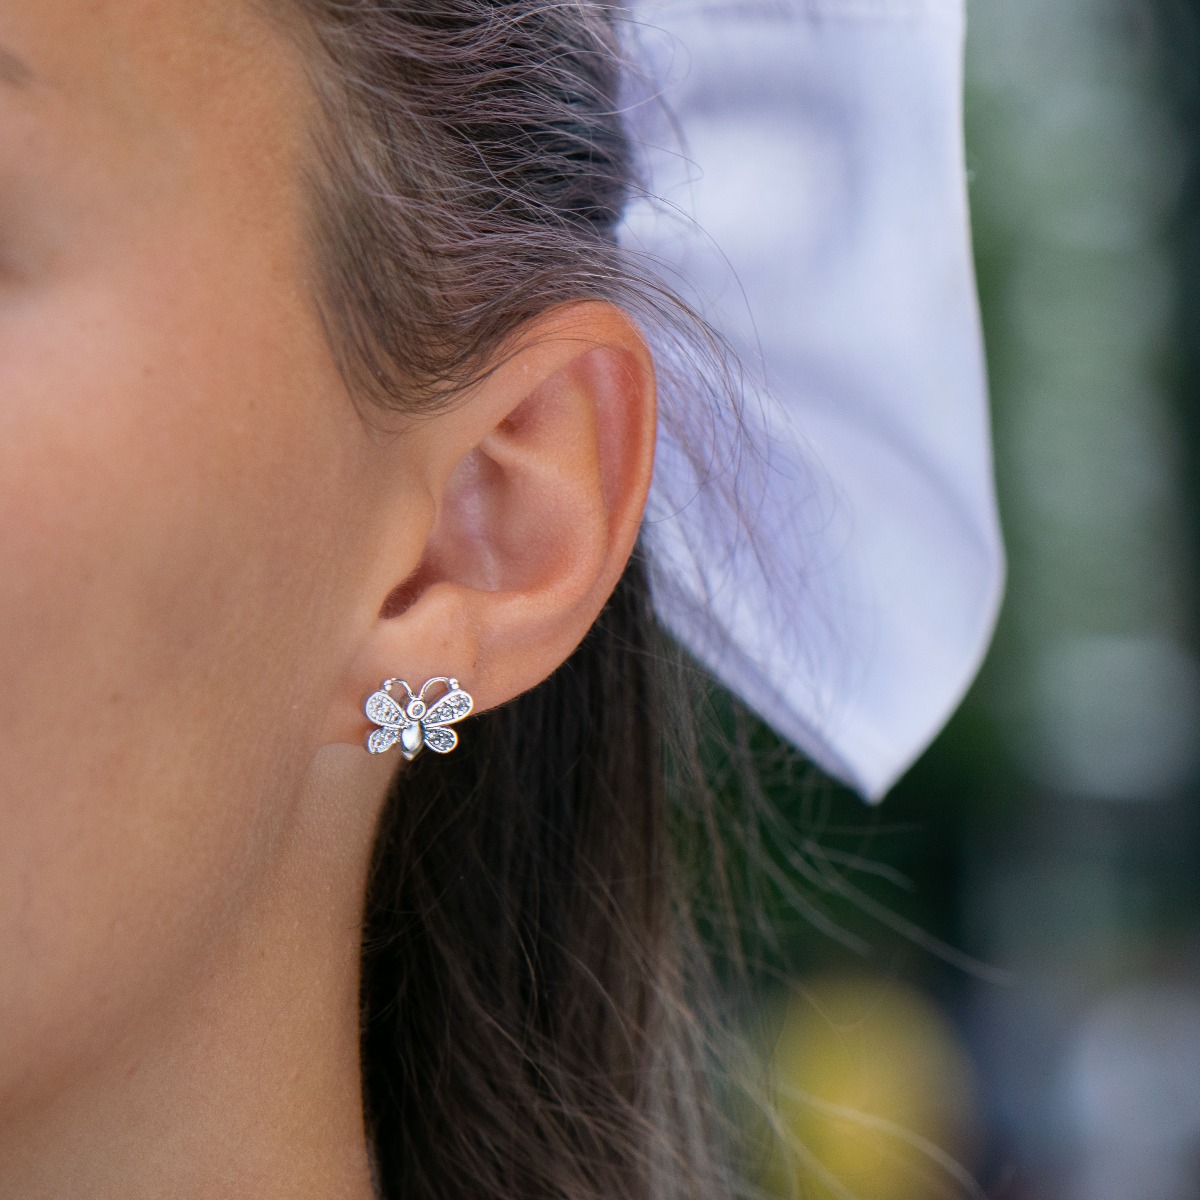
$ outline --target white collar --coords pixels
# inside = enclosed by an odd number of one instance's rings
[[[746,415],[751,437],[739,445],[734,424],[667,392],[647,525],[656,609],[664,623],[713,673],[786,737],[869,799],[878,799],[937,734],[976,673],[992,632],[1003,587],[1004,563],[992,478],[984,364],[970,248],[962,133],[962,0],[811,0],[765,6],[646,3],[636,17],[672,40],[652,36],[665,98],[681,128],[690,163],[674,151],[651,150],[652,188],[668,205],[634,204],[621,232],[624,245],[656,256],[733,344],[747,366]],[[738,513],[722,499],[722,485],[736,493]]]

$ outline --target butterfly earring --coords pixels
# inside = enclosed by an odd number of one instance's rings
[[[458,741],[456,732],[448,727],[469,715],[473,707],[473,699],[454,678],[436,677],[426,681],[418,693],[414,694],[408,683],[401,679],[388,679],[367,699],[364,709],[367,717],[379,727],[369,734],[365,747],[373,754],[382,754],[398,742],[404,759],[410,761],[425,747],[443,755],[454,749]],[[437,684],[444,684],[448,690],[430,705],[425,698],[426,691]],[[403,688],[408,698],[402,705],[391,693],[397,683]]]

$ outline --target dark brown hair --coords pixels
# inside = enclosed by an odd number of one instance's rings
[[[676,657],[654,623],[644,562],[636,555],[592,630],[567,663],[539,688],[473,720],[461,750],[447,760],[418,761],[398,778],[382,818],[367,901],[362,966],[364,1099],[382,1195],[407,1200],[622,1200],[729,1195],[706,1067],[705,971],[678,872],[667,768],[684,775],[695,751],[676,741],[685,705],[666,706],[662,678]],[[671,377],[662,347],[692,338],[702,356],[713,342],[617,242],[613,233],[636,179],[622,110],[623,53],[615,11],[580,0],[287,0],[300,10],[324,114],[312,190],[320,308],[342,371],[362,400],[412,412],[446,404],[485,369],[524,322],[565,300],[608,299],[628,310],[657,341],[664,378]]]

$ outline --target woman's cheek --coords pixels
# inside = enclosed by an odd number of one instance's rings
[[[279,827],[279,796],[290,794],[311,748],[279,742],[271,706],[305,704],[320,681],[306,678],[294,647],[280,640],[306,614],[317,646],[330,637],[318,581],[299,573],[322,530],[317,513],[323,462],[303,441],[291,444],[275,402],[243,368],[254,356],[246,343],[223,355],[213,330],[231,340],[237,313],[221,321],[200,311],[209,296],[153,304],[156,283],[110,277],[102,287],[85,282],[0,308],[0,963],[1,1086],[38,1060],[37,1077],[51,1087],[54,1057],[66,1073],[147,1005],[203,969],[205,948],[217,935],[231,896],[250,887]]]

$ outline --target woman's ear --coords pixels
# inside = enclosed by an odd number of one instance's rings
[[[535,685],[555,670],[581,641],[619,580],[638,537],[652,471],[656,422],[655,382],[651,357],[642,336],[618,307],[602,302],[582,302],[557,308],[529,325],[491,373],[451,410],[420,426],[420,470],[430,502],[424,519],[405,503],[391,516],[395,535],[383,540],[411,563],[414,518],[425,520],[427,531],[415,570],[406,573],[375,571],[378,616],[367,630],[338,706],[352,702],[353,719],[335,718],[335,740],[359,740],[369,725],[361,715],[362,700],[387,676],[402,676],[416,688],[429,676],[455,676],[474,696],[477,709],[493,708]]]

